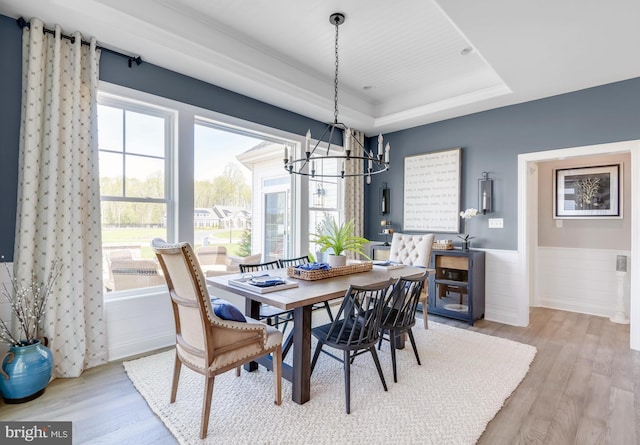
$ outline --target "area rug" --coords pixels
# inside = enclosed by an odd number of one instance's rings
[[[239,379],[232,371],[216,377],[207,438],[201,442],[199,434],[204,379],[183,366],[176,403],[169,404],[174,352],[169,351],[123,363],[128,376],[149,405],[181,444],[415,444],[474,444],[527,373],[537,350],[532,346],[431,322],[428,330],[415,327],[414,333],[422,364],[417,364],[410,346],[398,352],[398,383],[393,382],[389,345],[386,341],[379,353],[389,392],[383,390],[372,359],[368,354],[358,357],[351,369],[351,414],[345,414],[344,385],[342,365],[323,353],[320,357],[311,379],[311,400],[301,406],[291,401],[291,384],[283,379],[283,404],[277,407],[273,402],[273,375],[262,367],[256,372],[243,372]]]

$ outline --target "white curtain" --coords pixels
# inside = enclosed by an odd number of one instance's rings
[[[363,237],[364,231],[364,176],[357,176],[355,177],[346,177],[344,184],[345,189],[343,214],[345,222],[353,218],[355,229],[354,235]],[[345,162],[345,174],[357,174],[362,175],[364,171],[364,166],[363,162]],[[364,147],[365,137],[363,132],[352,130],[354,140],[352,143],[356,146],[360,145]],[[348,258],[355,259],[357,255],[350,251],[346,253]]]
[[[23,31],[23,75],[22,116],[20,142],[18,199],[14,261],[15,277],[28,282],[33,274],[41,280],[45,277],[53,260],[58,260],[62,270],[49,298],[41,334],[47,337],[54,356],[54,377],[72,377],[80,375],[84,369],[106,362],[107,357],[105,324],[103,308],[100,207],[97,136],[97,93],[99,56],[94,39],[90,45],[82,45],[81,34],[74,34],[75,42],[62,38],[60,26],[56,26],[54,35],[44,32],[42,21],[35,19]]]

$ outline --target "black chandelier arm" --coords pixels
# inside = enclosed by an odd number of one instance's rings
[[[334,178],[357,177],[364,177],[376,175],[388,171],[388,167],[382,170],[375,170],[370,172],[360,173],[355,173],[349,174],[345,173],[333,174],[313,174],[309,172],[291,170],[284,168],[291,174],[296,174],[296,175],[312,177],[317,178]]]
[[[371,161],[378,165],[389,165],[389,162],[381,162],[376,158],[372,158],[368,156],[352,155],[349,157],[342,155],[326,155],[328,156],[317,157],[313,157],[313,156],[308,159],[304,158],[298,159],[285,159],[285,164],[292,164],[305,163],[309,161],[318,161],[322,162],[324,159],[351,160],[356,160]]]

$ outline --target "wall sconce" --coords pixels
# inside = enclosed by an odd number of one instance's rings
[[[387,184],[388,183],[384,182],[381,190],[380,203],[380,208],[381,214],[388,214],[390,211],[390,190],[391,189],[387,188]]]
[[[478,207],[482,214],[493,213],[492,198],[492,188],[493,180],[488,177],[489,173],[487,172],[482,172],[483,177],[478,180],[478,190],[479,196]]]

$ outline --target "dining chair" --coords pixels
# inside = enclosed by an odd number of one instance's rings
[[[259,320],[266,320],[267,324],[277,327],[282,326],[282,333],[285,333],[289,322],[293,320],[293,311],[289,310],[283,310],[267,304],[261,304],[260,307]],[[253,264],[239,264],[240,271],[242,274],[255,272],[259,272],[277,269],[281,267],[278,259],[273,261]]]
[[[389,293],[383,307],[380,338],[378,344],[380,350],[383,339],[386,340],[385,333],[388,333],[388,339],[390,344],[394,382],[397,382],[396,345],[396,338],[406,333],[408,334],[418,365],[421,365],[412,329],[415,324],[415,315],[424,284],[428,276],[428,270],[422,276],[414,278],[400,277],[394,285],[393,291]]]
[[[306,255],[299,257],[295,258],[283,259],[279,259],[280,267],[282,268],[286,268],[290,266],[297,266],[305,264],[309,264],[311,262],[309,257]],[[316,310],[324,308],[326,311],[330,321],[333,322],[334,318],[328,301],[314,305],[312,310]]]
[[[282,397],[281,387],[282,365],[282,333],[274,328],[251,318],[245,318],[238,309],[233,307],[245,321],[238,321],[222,318],[224,311],[219,314],[213,309],[205,279],[197,258],[190,244],[185,242],[174,244],[168,244],[159,238],[152,241],[152,247],[163,270],[172,304],[176,334],[176,350],[170,403],[175,403],[182,364],[205,377],[204,393],[201,418],[200,438],[204,439],[207,434],[213,389],[215,376],[233,369],[238,369],[241,365],[266,355],[272,355],[275,383],[275,403],[280,406]]]
[[[374,286],[360,286],[350,285],[333,322],[313,328],[311,333],[318,341],[311,364],[311,372],[313,372],[321,351],[344,364],[346,414],[350,414],[350,385],[351,361],[354,356],[369,351],[372,356],[384,389],[387,392],[387,387],[375,347],[380,335],[380,326],[382,319],[382,311],[385,300],[395,280],[391,279],[381,284]],[[325,346],[343,351],[343,357],[340,358],[328,351],[324,350]]]
[[[435,234],[419,234],[413,235],[394,232],[389,250],[389,261],[395,262],[409,266],[428,268],[430,262],[432,246],[435,238]],[[419,301],[422,305],[423,323],[425,329],[428,329],[427,296],[427,286],[424,286],[422,294]]]

